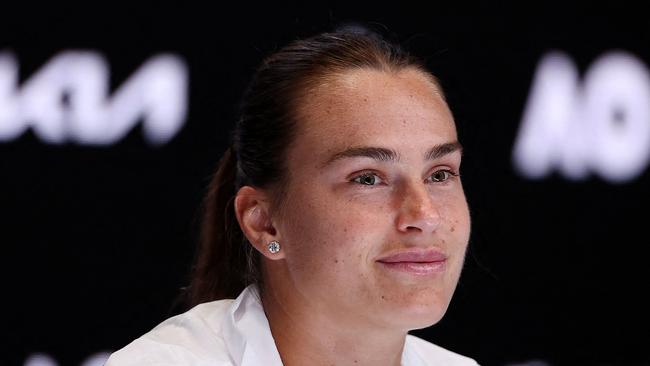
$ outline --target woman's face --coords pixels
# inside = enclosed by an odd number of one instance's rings
[[[458,174],[461,158],[453,117],[434,84],[418,71],[407,70],[394,74],[373,70],[353,70],[319,85],[302,100],[298,113],[297,135],[288,150],[288,186],[282,208],[273,219],[285,258],[271,265],[282,266],[287,278],[274,284],[315,307],[321,313],[339,320],[407,330],[426,327],[439,321],[449,304],[462,268],[470,230],[469,211]]]

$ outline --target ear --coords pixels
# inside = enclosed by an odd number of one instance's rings
[[[260,253],[271,260],[275,260],[284,258],[284,252],[280,251],[274,254],[269,251],[268,244],[272,241],[277,239],[277,231],[273,226],[270,219],[270,200],[265,192],[259,189],[249,186],[244,186],[240,188],[235,197],[234,203],[235,213],[241,229],[248,240]]]

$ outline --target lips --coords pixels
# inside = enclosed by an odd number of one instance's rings
[[[442,251],[434,248],[428,249],[414,249],[402,250],[390,253],[379,258],[377,262],[381,264],[386,269],[418,275],[428,275],[443,272],[445,268],[447,257]]]

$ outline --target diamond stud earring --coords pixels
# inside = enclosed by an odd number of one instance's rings
[[[279,252],[280,250],[280,244],[278,241],[274,240],[268,244],[268,250],[273,254],[275,254]]]

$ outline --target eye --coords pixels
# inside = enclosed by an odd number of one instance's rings
[[[371,186],[376,185],[380,182],[381,182],[381,178],[378,177],[377,174],[368,172],[360,175],[354,178],[352,181],[359,184]]]
[[[430,176],[432,182],[437,183],[445,182],[446,181],[453,176],[458,176],[458,174],[450,170],[439,170],[435,172]]]

